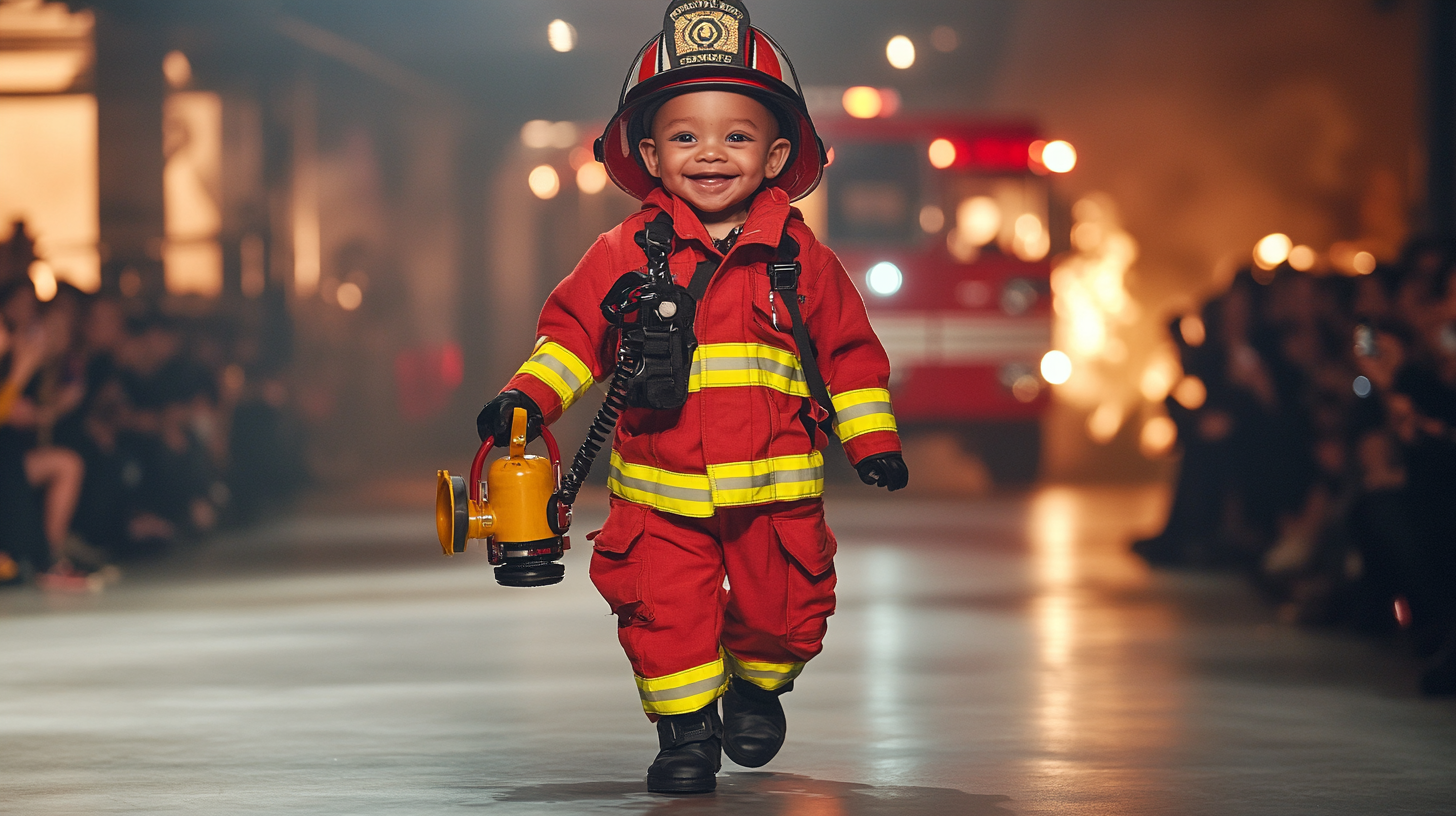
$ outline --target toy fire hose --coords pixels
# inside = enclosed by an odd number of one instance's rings
[[[549,452],[547,458],[525,454],[527,411],[517,407],[513,417],[508,457],[496,460],[482,481],[483,466],[496,439],[485,439],[472,463],[468,482],[443,470],[438,472],[436,506],[437,533],[445,556],[464,553],[469,540],[486,540],[489,563],[496,565],[495,576],[500,585],[515,587],[545,586],[558,583],[564,578],[564,566],[559,562],[570,545],[567,535],[571,520],[571,504],[562,500],[562,477],[560,452],[550,431],[543,427],[540,432]]]

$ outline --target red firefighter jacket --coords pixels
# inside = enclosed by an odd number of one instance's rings
[[[722,257],[691,207],[659,188],[646,199],[641,210],[596,241],[572,273],[558,285],[541,311],[535,352],[505,387],[527,393],[552,423],[593,385],[610,379],[616,358],[616,336],[599,309],[608,289],[626,272],[646,269],[646,258],[633,237],[664,209],[672,218],[676,235],[669,265],[677,283],[686,287],[700,261],[721,260],[697,308],[694,332],[699,344],[693,359],[688,401],[678,410],[626,409],[620,421],[611,455],[609,487],[618,497],[681,516],[711,518],[715,508],[811,498],[822,494],[824,434],[815,429],[812,438],[800,416],[802,410],[821,421],[826,413],[811,399],[791,331],[791,319],[781,300],[773,300],[766,264],[774,260],[785,225],[800,247],[802,313],[837,415],[836,431],[851,462],[901,448],[887,388],[890,370],[887,355],[871,328],[862,299],[835,254],[817,240],[782,191],[771,187],[757,194],[736,244]]]

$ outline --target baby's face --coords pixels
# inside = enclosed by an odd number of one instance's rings
[[[792,149],[789,141],[779,136],[776,118],[764,105],[745,95],[721,91],[701,91],[672,98],[659,109],[653,122],[651,136],[638,145],[649,173],[661,180],[664,187],[702,213],[715,214],[733,210],[752,196],[766,179],[776,178],[782,171]]]

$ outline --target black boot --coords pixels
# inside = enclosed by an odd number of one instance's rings
[[[715,701],[701,710],[687,714],[660,716],[657,725],[661,750],[648,770],[647,779],[649,793],[711,793],[716,787],[716,774],[721,766],[721,751],[723,727]]]
[[[724,697],[724,750],[735,763],[745,767],[756,768],[767,764],[777,753],[783,744],[786,734],[786,718],[778,696],[792,689],[792,681],[777,691],[767,691],[736,676],[731,679],[729,688]]]

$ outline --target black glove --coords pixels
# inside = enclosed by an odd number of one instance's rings
[[[544,418],[541,409],[529,396],[518,390],[511,390],[502,393],[485,405],[477,418],[477,430],[482,442],[494,436],[494,447],[505,447],[509,445],[515,408],[524,408],[527,413],[527,442],[532,441],[539,437]]]
[[[864,483],[871,486],[886,487],[892,492],[906,487],[908,483],[908,468],[900,452],[892,452],[868,456],[855,465],[858,475]]]

